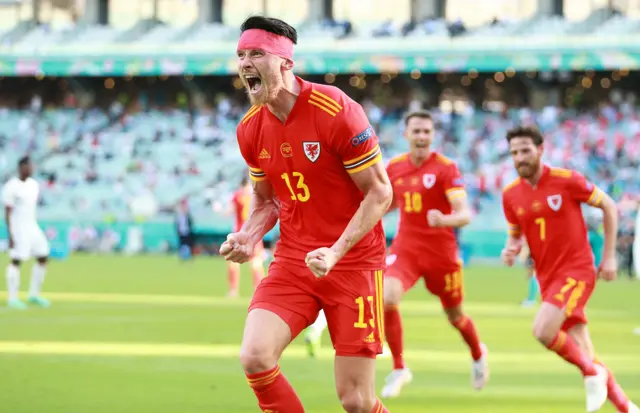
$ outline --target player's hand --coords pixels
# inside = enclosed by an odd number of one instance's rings
[[[323,247],[308,253],[305,259],[305,262],[314,275],[319,278],[328,274],[338,261],[337,253],[330,248]]]
[[[616,257],[611,258],[604,258],[600,264],[598,271],[598,277],[606,281],[614,281],[617,277],[618,266]]]
[[[9,249],[13,249],[15,245],[14,242],[14,241],[12,237],[9,237],[8,244]]]
[[[508,242],[504,249],[501,252],[501,258],[504,264],[509,267],[513,266],[515,262],[517,257],[522,249],[522,243]]]
[[[506,266],[511,267],[515,262],[517,255],[518,255],[513,248],[507,248],[505,247],[501,252],[501,257],[502,261]]]
[[[523,238],[515,238],[509,237],[505,246],[501,253],[501,258],[503,262],[506,266],[510,267],[514,264],[517,257],[523,249],[524,243]]]
[[[227,240],[221,245],[219,253],[228,261],[239,263],[245,263],[252,257],[254,245],[251,242],[250,234],[242,232],[238,232],[236,233],[232,233],[227,236]]]
[[[444,227],[445,225],[445,220],[444,215],[440,210],[432,209],[434,210],[429,210],[427,213],[427,219],[429,226],[434,227]]]

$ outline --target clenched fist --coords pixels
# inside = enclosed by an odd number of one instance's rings
[[[239,232],[235,233],[232,233],[227,236],[227,240],[221,245],[219,253],[228,261],[239,263],[245,263],[252,257],[254,246],[248,233]]]

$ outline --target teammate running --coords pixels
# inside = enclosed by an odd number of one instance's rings
[[[6,269],[6,274],[8,297],[8,306],[15,309],[26,309],[27,305],[19,298],[20,276],[20,264],[34,256],[37,261],[32,268],[31,281],[28,294],[28,303],[43,307],[50,307],[50,302],[40,295],[41,287],[44,282],[49,251],[49,245],[46,237],[37,222],[37,205],[39,194],[39,186],[37,181],[31,177],[33,168],[29,157],[22,157],[18,163],[18,176],[10,179],[4,186],[2,192],[2,198],[5,209],[5,217],[9,242],[9,254],[11,261]]]
[[[548,167],[542,163],[544,138],[536,128],[519,127],[509,131],[506,136],[515,167],[520,177],[505,187],[503,194],[503,209],[509,228],[509,236],[501,258],[510,267],[523,246],[525,236],[533,259],[543,301],[533,324],[533,333],[538,341],[580,370],[584,378],[586,393],[586,408],[588,412],[599,411],[608,398],[621,413],[639,413],[639,408],[629,401],[612,374],[601,361],[597,361],[595,352],[588,330],[585,309],[598,277],[608,281],[616,278],[617,268],[616,254],[617,208],[612,199],[575,171]],[[603,210],[604,218],[604,247],[602,261],[596,271],[588,240],[586,224],[581,210],[582,202]]]
[[[461,175],[454,161],[430,149],[434,136],[434,123],[429,112],[417,111],[408,114],[405,118],[405,135],[410,147],[410,151],[391,160],[387,169],[394,191],[394,206],[400,209],[399,227],[390,249],[386,267],[384,288],[385,314],[385,334],[393,359],[393,368],[381,393],[382,397],[397,397],[403,386],[412,380],[412,375],[403,358],[403,333],[401,317],[398,306],[404,294],[422,278],[429,292],[439,298],[449,321],[460,333],[470,350],[472,361],[472,386],[478,390],[484,387],[489,377],[486,348],[481,342],[473,322],[463,311],[463,271],[454,229],[467,225],[470,220],[470,212]]]
[[[381,220],[392,199],[392,189],[384,169],[377,137],[360,106],[338,88],[307,82],[293,75],[293,46],[297,40],[296,30],[281,20],[263,17],[250,17],[242,25],[237,51],[240,75],[253,105],[236,129],[240,150],[249,167],[254,189],[253,207],[241,231],[229,235],[220,252],[227,260],[240,263],[249,260],[257,243],[280,219],[280,239],[275,251],[275,260],[254,294],[246,321],[240,359],[262,412],[301,413],[305,411],[299,398],[280,370],[278,362],[283,351],[300,332],[315,320],[320,309],[325,310],[335,351],[335,378],[338,395],[345,412],[389,412],[375,396],[375,358],[382,350],[382,268],[384,264],[385,240]]]

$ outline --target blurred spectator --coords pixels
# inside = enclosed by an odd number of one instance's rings
[[[180,204],[177,209],[175,221],[176,229],[179,241],[179,249],[182,256],[189,256],[193,253],[194,239],[193,224],[189,209],[188,202],[185,198]]]

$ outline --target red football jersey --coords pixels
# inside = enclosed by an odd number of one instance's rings
[[[232,201],[235,217],[235,226],[234,231],[236,232],[240,230],[244,224],[248,217],[252,196],[252,191],[248,191],[243,188],[238,190],[233,194]]]
[[[363,200],[363,195],[349,175],[363,170],[381,161],[378,139],[361,106],[336,87],[311,83],[297,78],[301,88],[298,98],[285,123],[280,122],[265,106],[255,106],[250,109],[237,128],[237,136],[241,152],[248,165],[252,180],[269,180],[280,203],[280,238],[275,251],[275,259],[306,267],[305,260],[306,254],[320,247],[329,247],[337,241]],[[335,269],[369,270],[382,268],[384,262],[385,240],[382,223],[380,222],[336,265]]]
[[[540,283],[544,284],[553,279],[570,276],[574,273],[589,271],[595,275],[594,261],[588,240],[587,229],[581,209],[581,202],[597,207],[603,199],[603,193],[580,174],[574,171],[545,166],[542,176],[535,188],[524,179],[518,178],[503,189],[503,208],[510,234],[516,236],[525,235]]]
[[[434,151],[421,166],[415,166],[407,153],[392,159],[386,168],[394,190],[394,198],[399,211],[399,226],[391,248],[393,252],[397,254],[403,252],[418,253],[433,262],[433,268],[448,268],[457,263],[458,257],[458,247],[453,228],[437,228],[429,226],[427,219],[427,212],[434,209],[439,210],[444,214],[450,214],[452,210],[450,201],[455,198],[466,195],[461,175],[455,162]]]

